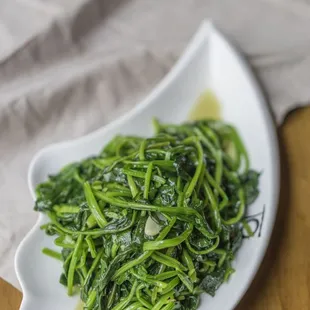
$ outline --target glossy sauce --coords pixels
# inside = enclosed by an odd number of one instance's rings
[[[221,118],[221,107],[217,98],[215,94],[211,90],[207,90],[201,94],[194,105],[189,114],[189,120],[215,119],[217,120]]]
[[[189,114],[189,120],[214,119],[220,119],[221,117],[221,107],[219,102],[215,94],[210,90],[207,90],[201,94],[194,105]],[[76,308],[76,310],[83,310],[83,303],[81,302],[80,301]]]

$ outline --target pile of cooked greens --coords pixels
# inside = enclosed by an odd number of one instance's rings
[[[255,200],[258,194],[259,173],[249,170],[249,160],[244,146],[235,128],[220,121],[199,121],[178,125],[166,125],[154,120],[155,135],[150,138],[131,136],[116,136],[98,155],[67,166],[56,175],[50,176],[48,181],[37,186],[35,210],[46,213],[50,219],[49,223],[42,226],[47,234],[56,236],[55,244],[61,248],[61,253],[45,248],[43,252],[62,261],[64,269],[59,281],[67,287],[69,296],[78,290],[85,309],[140,310],[148,309],[159,310],[181,309],[188,310],[198,309],[200,293],[205,292],[213,296],[219,287],[234,271],[231,265],[236,251],[242,243],[242,229],[246,229],[250,235],[250,227],[243,221],[247,206]]]

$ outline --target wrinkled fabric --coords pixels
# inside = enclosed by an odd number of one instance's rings
[[[0,223],[0,276],[18,287],[13,265],[14,255],[18,244],[36,221],[37,214],[32,210],[33,204],[27,186],[26,176],[29,163],[35,152],[47,144],[80,136],[104,125],[119,115],[126,112],[144,97],[150,90],[170,69],[203,19],[210,18],[245,55],[262,85],[278,125],[282,122],[288,111],[308,103],[310,99],[310,2],[306,0],[212,0],[66,0],[24,0],[17,1],[3,0],[0,4]]]

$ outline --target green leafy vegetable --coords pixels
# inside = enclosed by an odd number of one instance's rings
[[[243,221],[247,206],[255,200],[258,194],[259,173],[249,170],[249,159],[244,146],[236,130],[223,122],[206,120],[179,125],[161,124],[154,120],[156,135],[147,139],[129,136],[116,136],[98,155],[67,166],[56,175],[50,176],[48,181],[39,185],[36,190],[37,196],[34,210],[46,213],[51,221],[42,227],[48,235],[55,235],[55,245],[61,248],[59,252],[44,248],[42,252],[63,262],[63,271],[59,281],[66,286],[69,296],[78,290],[84,305],[84,309],[91,310],[155,309],[160,310],[193,310],[199,307],[199,296],[203,291],[213,296],[222,283],[234,272],[232,265],[233,258],[242,241],[241,225],[250,230]]]

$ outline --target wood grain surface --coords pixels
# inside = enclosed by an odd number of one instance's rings
[[[284,124],[279,130],[279,137],[281,149],[281,194],[278,214],[270,245],[262,265],[254,281],[243,299],[236,309],[241,310],[305,310],[310,309],[310,107],[291,113]],[[0,310],[18,310],[23,295],[7,283],[0,279]]]

